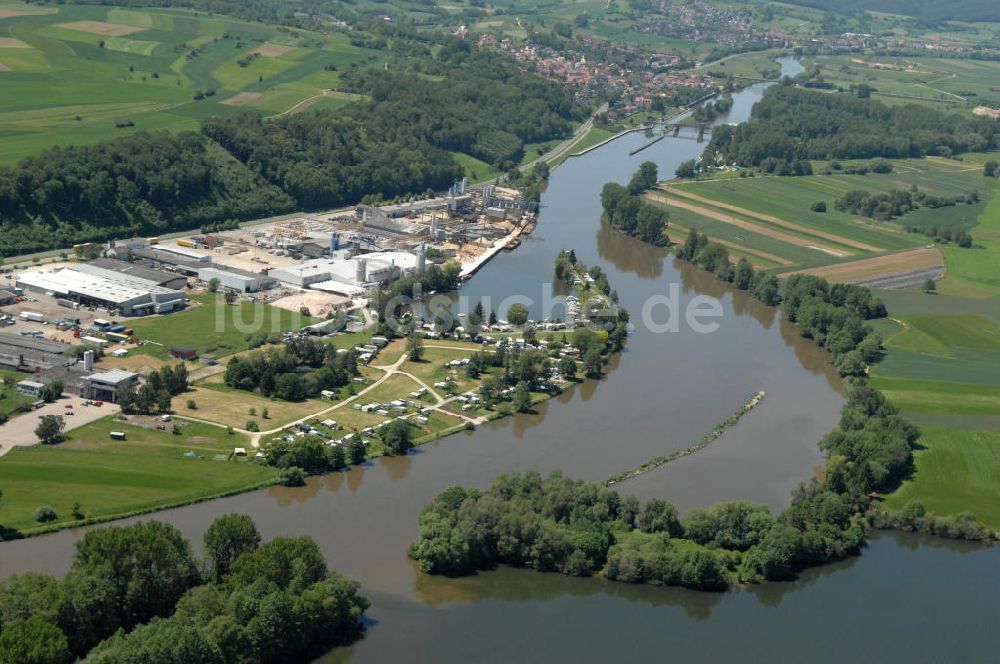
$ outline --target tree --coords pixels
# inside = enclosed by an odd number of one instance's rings
[[[814,212],[823,213],[827,212],[827,205],[826,201],[817,201],[810,206],[810,210]]]
[[[65,425],[63,417],[55,415],[44,415],[35,429],[34,433],[41,443],[46,444],[54,444],[60,442]]]
[[[926,293],[930,293],[936,291],[936,282],[931,278],[926,278],[922,285],[921,290]]]
[[[252,518],[244,514],[229,514],[216,518],[204,535],[204,547],[211,565],[212,574],[217,582],[222,580],[238,557],[243,554],[257,550],[261,540],[260,534]]]
[[[221,282],[218,278],[211,278],[207,284],[207,292],[211,293],[215,293],[217,292]]]
[[[697,162],[692,159],[681,162],[682,163],[675,169],[675,176],[678,178],[695,178],[697,175]]]
[[[0,635],[0,664],[62,664],[72,661],[69,645],[66,635],[56,626],[39,618],[32,617],[25,620],[18,620],[5,625]]]
[[[984,163],[983,174],[986,177],[996,177],[1000,171],[1000,163],[994,160],[990,160]]]
[[[379,430],[379,435],[383,444],[391,454],[400,454],[413,447],[410,436],[410,426],[406,421],[395,419]]]
[[[527,412],[531,407],[531,395],[529,386],[526,381],[519,381],[516,386],[513,396],[513,407],[518,412]]]
[[[420,335],[415,331],[410,333],[407,339],[406,350],[408,356],[411,361],[421,361],[423,357],[423,341]]]
[[[527,322],[529,314],[527,307],[521,303],[514,303],[507,309],[507,318],[509,323],[516,326],[524,325]]]
[[[237,294],[235,291],[227,289],[224,293],[224,297],[226,305],[234,305],[237,299]]]
[[[590,378],[596,378],[601,377],[603,362],[600,350],[597,346],[593,346],[583,355],[583,366],[585,374]]]
[[[642,163],[628,184],[627,188],[630,194],[636,195],[648,190],[656,186],[658,179],[658,172],[656,164],[650,160]]]
[[[351,437],[347,443],[347,457],[351,465],[356,465],[362,463],[366,458],[366,449],[363,441],[359,435],[356,434]]]
[[[563,356],[559,362],[559,371],[564,377],[570,380],[575,379],[577,374],[577,362],[572,356]]]

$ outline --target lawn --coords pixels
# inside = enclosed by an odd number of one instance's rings
[[[269,333],[300,329],[314,322],[311,318],[292,311],[266,305],[241,301],[236,305],[227,305],[213,295],[192,296],[192,305],[184,311],[130,321],[136,339],[149,342],[131,349],[132,354],[146,354],[168,359],[171,346],[183,346],[193,348],[200,354],[210,353],[220,357],[247,349],[247,336],[261,332]]]
[[[0,504],[0,525],[26,533],[43,526],[34,520],[35,509],[51,505],[59,519],[48,527],[73,522],[72,505],[77,502],[87,519],[105,519],[240,491],[271,483],[276,479],[277,471],[244,459],[214,460],[217,455],[229,455],[235,447],[249,447],[246,437],[207,425],[184,422],[181,435],[125,423],[108,417],[69,432],[66,441],[57,445],[16,448],[0,459],[0,485],[3,489],[3,500]],[[110,440],[109,431],[124,431],[128,437],[125,441]]]
[[[1000,432],[928,427],[924,429],[921,442],[927,449],[916,453],[916,473],[914,479],[905,482],[897,491],[886,497],[886,506],[892,509],[900,509],[910,500],[920,500],[927,510],[939,515],[952,515],[964,512],[974,512],[983,524],[995,530],[1000,529]]]
[[[218,374],[198,382],[187,391],[173,399],[172,409],[179,414],[212,421],[242,429],[251,420],[256,421],[261,430],[268,430],[278,428],[334,405],[334,403],[317,399],[310,399],[299,402],[281,401],[230,387],[224,384],[222,374]],[[187,402],[192,399],[196,402],[197,410],[187,409]],[[268,411],[268,420],[261,417],[265,407]],[[249,414],[252,408],[257,415]]]

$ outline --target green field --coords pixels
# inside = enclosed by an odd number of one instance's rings
[[[976,191],[986,200],[996,185],[981,176],[981,160],[988,155],[969,155],[968,160],[918,159],[893,160],[894,172],[886,174],[850,175],[837,170],[826,173],[829,163],[814,162],[815,175],[800,177],[735,177],[733,173],[716,173],[697,181],[675,181],[665,188],[668,195],[714,213],[732,216],[753,226],[746,227],[678,206],[668,206],[674,223],[684,228],[695,228],[715,238],[784,259],[788,264],[780,270],[827,265],[926,246],[929,241],[922,231],[929,228],[970,230],[977,239],[990,240],[982,221],[991,214],[989,206],[996,205],[994,201],[932,209],[919,209],[890,222],[881,222],[835,210],[835,201],[851,190],[862,190],[881,193],[916,188],[930,195],[957,196]],[[971,272],[980,269],[980,263],[970,255],[979,251],[945,246],[946,260],[952,255],[956,261],[969,261]],[[813,212],[810,207],[820,201],[827,205],[827,213]],[[812,247],[824,247],[850,255],[839,257]],[[793,240],[768,236],[768,232],[777,232],[798,238]],[[781,223],[763,219],[756,214],[777,218]],[[843,162],[842,167],[850,166],[853,162]],[[922,232],[909,232],[916,227]]]
[[[236,305],[226,305],[221,299],[211,295],[192,296],[192,305],[185,311],[131,321],[135,339],[148,342],[130,349],[132,354],[146,354],[168,360],[170,346],[183,346],[194,348],[199,355],[207,353],[220,357],[247,349],[247,335],[262,332],[269,333],[300,329],[316,321],[298,313],[271,306],[241,301]]]
[[[67,433],[65,442],[52,446],[16,448],[0,459],[0,485],[3,489],[3,500],[0,506],[0,526],[26,533],[41,527],[57,526],[76,521],[72,514],[72,505],[77,502],[87,519],[99,520],[244,490],[274,482],[277,470],[245,460],[216,460],[217,455],[229,456],[235,447],[249,447],[246,437],[238,434],[227,434],[225,428],[185,422],[180,435],[122,422],[108,417]],[[35,521],[34,511],[41,506],[52,506],[59,517],[56,522],[42,525]],[[109,431],[124,431],[128,437],[125,441],[110,440]]]
[[[968,112],[967,104],[1000,105],[1000,94],[995,83],[1000,75],[1000,62],[938,58],[875,56],[828,56],[803,59],[807,68],[819,67],[824,80],[844,88],[865,84],[875,89],[875,97],[884,102],[894,100],[889,95],[904,95],[908,99],[898,99],[899,103],[910,101],[932,104],[937,107],[951,106],[960,112]]]
[[[925,427],[920,440],[925,449],[916,453],[916,480],[905,482],[901,488],[886,498],[886,505],[892,509],[901,509],[909,500],[919,500],[927,510],[940,515],[952,515],[964,512],[973,512],[984,525],[995,530],[1000,530],[1000,432]]]
[[[977,225],[971,229],[974,240],[974,247],[970,250],[953,247],[944,247],[943,252],[946,264],[946,274],[939,287],[939,292],[946,294],[982,298],[986,297],[995,298],[1000,297],[1000,273],[996,270],[1000,262],[1000,184],[995,180],[990,181],[980,178],[989,189],[991,196],[980,212]]]
[[[339,86],[339,75],[326,67],[346,68],[355,64],[377,66],[383,63],[380,52],[352,46],[347,35],[306,32],[171,9],[126,10],[99,6],[66,5],[25,16],[0,18],[0,38],[16,39],[27,48],[0,47],[0,134],[4,142],[0,163],[12,163],[50,146],[93,143],[138,130],[197,130],[202,117],[231,114],[249,108],[269,115],[286,111],[302,101]],[[90,25],[114,24],[114,31],[130,33],[113,36],[80,28]],[[335,107],[348,102],[344,97],[331,96],[316,107]],[[23,11],[25,6],[0,0],[0,9]],[[195,101],[195,92],[214,90],[215,95]],[[260,48],[271,49],[270,54],[247,58]],[[221,103],[248,92],[236,105]]]

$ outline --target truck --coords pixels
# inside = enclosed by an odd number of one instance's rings
[[[41,313],[26,311],[22,311],[19,316],[22,321],[41,322],[45,322],[45,317]]]
[[[194,241],[187,239],[179,239],[175,241],[178,246],[190,248],[194,248],[196,245]]]
[[[56,303],[60,306],[77,310],[80,308],[80,303],[68,299],[62,298],[57,298]]]
[[[129,337],[121,333],[115,332],[106,332],[105,335],[108,341],[115,342],[115,343],[122,342],[127,342],[129,339]]]
[[[126,440],[126,433],[121,431],[110,431],[109,434],[111,439],[118,440]]]
[[[104,328],[103,331],[109,333],[120,333],[126,329],[126,325],[112,325]]]

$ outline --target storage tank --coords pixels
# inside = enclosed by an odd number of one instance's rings
[[[87,350],[84,354],[83,358],[84,366],[85,371],[92,371],[94,362],[94,350]]]
[[[366,260],[362,258],[357,258],[355,261],[356,270],[355,271],[355,279],[356,283],[361,284],[366,282],[367,272],[367,267]]]
[[[426,255],[425,254],[425,245],[421,244],[418,249],[417,258],[416,270],[417,274],[422,274],[425,270]]]

